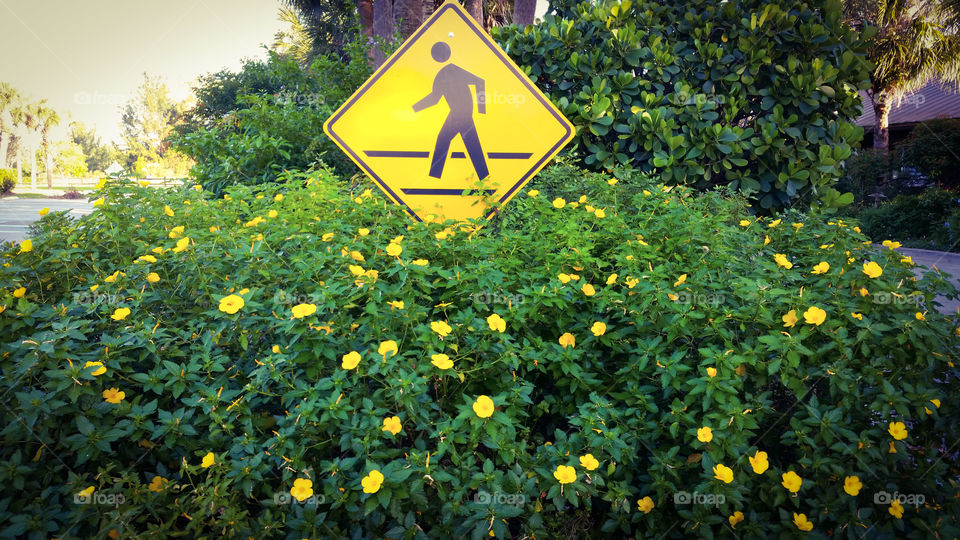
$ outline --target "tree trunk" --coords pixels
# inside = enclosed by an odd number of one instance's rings
[[[392,0],[373,0],[373,35],[377,38],[387,41],[392,39],[394,27],[394,8]],[[373,45],[374,61],[374,67],[377,68],[385,61],[386,56],[375,41]]]
[[[16,158],[17,182],[18,187],[22,183],[22,152],[18,147]]]
[[[435,5],[434,0],[422,0],[422,5],[423,15],[424,21],[431,16],[435,10]]]
[[[35,143],[30,145],[31,169],[31,179],[32,187],[35,191],[37,188],[36,165],[36,147]]]
[[[45,159],[45,170],[48,188],[53,189],[53,183],[52,158],[50,153],[49,143],[45,136],[43,143],[43,147]]]
[[[875,116],[873,139],[873,148],[878,149],[887,150],[889,146],[889,121],[890,103],[885,94],[881,94],[872,98]]]
[[[4,169],[7,168],[8,164],[7,154],[9,149],[10,136],[10,132],[4,132],[0,134],[0,169]]]
[[[373,0],[358,0],[357,5],[359,19],[363,35],[367,38],[368,48],[368,53],[371,63],[375,63],[375,52],[376,48],[373,39],[373,23],[374,19],[373,10]]]
[[[466,10],[475,20],[482,28],[483,26],[483,19],[482,0],[466,0]]]
[[[536,0],[514,0],[513,23],[521,27],[533,24],[535,15],[536,5]]]
[[[422,23],[424,18],[422,0],[397,0],[394,11],[395,17],[400,20],[400,28],[404,39],[413,34]]]

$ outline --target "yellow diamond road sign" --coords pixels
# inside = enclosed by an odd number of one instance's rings
[[[490,218],[574,137],[574,127],[456,2],[445,2],[324,124],[325,133],[394,200],[418,220]],[[493,206],[477,204],[485,194]]]

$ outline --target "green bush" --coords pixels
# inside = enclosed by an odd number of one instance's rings
[[[16,171],[9,169],[0,169],[0,194],[4,194],[12,191],[16,184]]]
[[[875,238],[895,238],[910,247],[943,250],[957,251],[960,240],[960,193],[953,191],[934,189],[929,189],[919,195],[900,195],[876,208],[867,208],[861,212],[859,218],[866,234]]]
[[[224,72],[208,76],[196,90],[199,102],[174,143],[176,148],[197,161],[192,176],[218,195],[228,184],[252,184],[275,181],[285,170],[305,170],[321,162],[343,176],[357,173],[356,167],[323,132],[322,123],[373,73],[368,61],[366,44],[358,39],[348,47],[351,60],[343,63],[337,55],[324,56],[317,59],[308,70],[303,70],[292,60],[271,55],[268,62],[248,62],[239,74]]]
[[[885,178],[890,179],[892,169],[889,154],[886,150],[864,149],[851,155],[843,164],[843,175],[837,185],[839,190],[853,193],[855,206],[862,207],[873,205],[876,201],[870,195],[878,193],[886,196],[883,187]]]
[[[913,128],[907,138],[898,146],[903,164],[915,168],[935,181],[942,187],[953,188],[960,186],[960,129],[960,119],[934,119],[919,124]]]
[[[840,164],[862,138],[862,129],[852,124],[862,107],[856,91],[868,83],[868,63],[863,59],[864,41],[841,22],[839,1],[738,0],[719,3],[705,0],[689,2],[611,1],[562,4],[557,15],[548,15],[538,26],[492,28],[493,36],[577,126],[577,136],[570,148],[582,155],[586,167],[609,170],[624,164],[661,176],[665,182],[705,188],[728,184],[759,201],[761,208],[783,207],[797,200],[819,200],[829,206],[847,204],[852,200],[831,188],[842,173]]]
[[[0,460],[0,537],[50,538],[128,536],[372,538],[600,537],[728,536],[731,516],[744,515],[734,530],[739,537],[794,536],[803,513],[817,536],[953,537],[960,532],[955,491],[960,404],[951,397],[956,390],[957,317],[937,314],[935,295],[958,296],[935,271],[918,280],[896,250],[871,248],[851,224],[806,217],[796,223],[750,218],[743,199],[656,184],[624,173],[617,177],[553,168],[554,180],[580,175],[580,183],[552,182],[555,201],[530,189],[486,227],[415,223],[376,192],[348,189],[325,172],[284,176],[287,183],[229,187],[222,199],[206,191],[149,189],[128,181],[112,181],[97,194],[97,212],[76,221],[61,213],[44,216],[32,244],[0,253],[0,393],[3,397]],[[906,496],[902,520],[890,513],[883,492]],[[788,470],[803,478],[796,496],[780,484]],[[765,451],[770,468],[758,475],[748,459]],[[883,270],[876,278],[863,273],[867,261]],[[856,475],[863,489],[843,491]]]

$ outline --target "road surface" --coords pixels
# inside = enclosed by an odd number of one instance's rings
[[[26,238],[29,225],[39,218],[38,211],[46,206],[51,212],[68,210],[71,216],[79,216],[89,214],[93,209],[92,204],[84,199],[71,200],[63,199],[25,199],[5,198],[0,200],[0,242],[7,241],[20,241]]]

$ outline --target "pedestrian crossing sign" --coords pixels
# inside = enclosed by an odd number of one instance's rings
[[[574,127],[536,86],[456,1],[446,1],[324,124],[324,132],[395,202],[403,207],[416,220],[491,218],[575,136]]]

